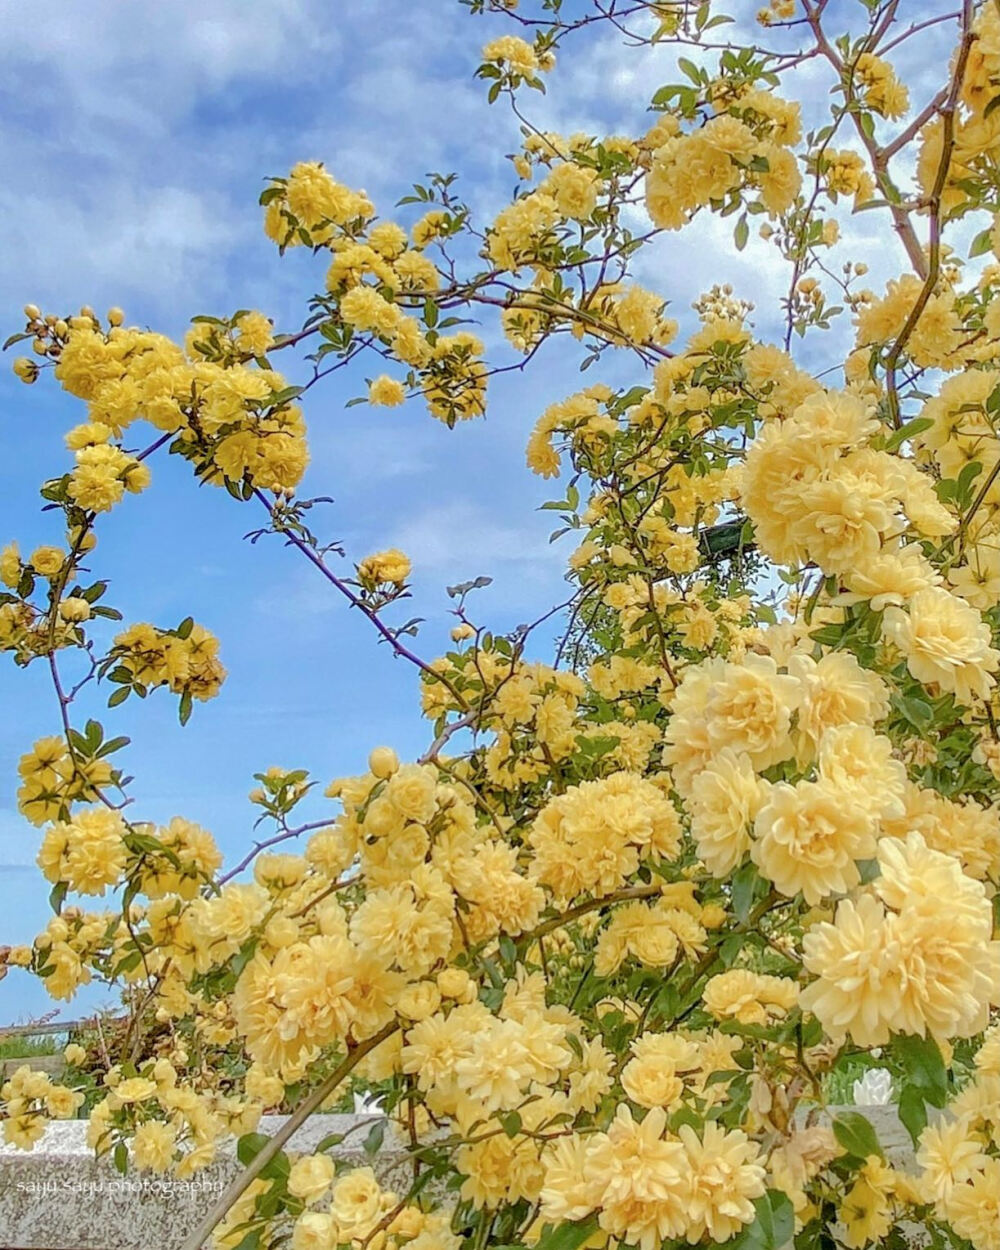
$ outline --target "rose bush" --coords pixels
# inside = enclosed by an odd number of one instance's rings
[[[300,328],[279,332],[260,311],[195,317],[183,344],[86,308],[73,317],[28,306],[16,372],[27,384],[48,376],[86,408],[67,438],[71,462],[41,488],[66,525],[62,543],[0,556],[0,645],[18,665],[49,668],[55,730],[21,758],[19,809],[41,831],[38,865],[52,889],[53,919],[31,946],[4,952],[63,1001],[93,978],[123,986],[128,1015],[100,1060],[77,1045],[64,1084],[22,1068],[0,1090],[4,1138],[26,1149],[86,1100],[91,1144],[121,1167],[194,1175],[233,1134],[248,1168],[185,1244],[310,1249],[729,1244],[740,1250],[898,1244],[899,1221],[920,1222],[936,1246],[1000,1247],[1000,946],[994,937],[1000,864],[1000,741],[996,725],[1000,576],[1000,206],[1000,6],[985,0],[904,13],[898,0],[865,0],[846,15],[828,0],[770,0],[755,32],[715,3],[462,0],[498,28],[476,71],[491,100],[514,111],[516,194],[489,222],[478,222],[450,176],[434,175],[400,200],[398,223],[317,162],[302,162],[263,191],[264,229],[279,248],[311,248],[321,285]],[[103,515],[150,485],[157,458],[171,452],[250,510],[419,672],[429,747],[415,762],[376,745],[366,773],[332,781],[319,819],[305,819],[314,783],[303,771],[267,770],[250,796],[269,832],[227,868],[210,834],[185,816],[158,827],[137,816],[122,761],[128,743],[76,710],[96,688],[112,707],[165,687],[184,720],[225,681],[218,640],[194,621],[123,624],[92,564]],[[550,507],[573,536],[563,645],[540,657],[533,628],[496,634],[474,612],[476,582],[450,588],[457,623],[444,655],[424,657],[399,612],[412,564],[395,548],[348,559],[317,532],[298,486],[308,462],[306,394],[332,372],[378,358],[366,400],[390,407],[418,401],[449,427],[484,414],[491,375],[526,364],[554,338],[586,368],[627,352],[636,381],[626,390],[595,382],[542,412],[526,449],[531,471],[564,481]],[[728,217],[740,250],[754,221],[789,271],[781,342],[761,341],[747,305],[722,283],[703,297],[684,339],[663,295],[633,278],[646,249]],[[627,135],[553,134],[532,124],[529,101],[595,24],[660,53],[668,80]],[[326,1153],[291,1159],[282,1149],[292,1126],[358,1087],[377,1094],[410,1148],[413,1184],[400,1193]],[[824,1111],[876,1050],[917,1148],[916,1171],[891,1166],[866,1120]],[[899,240],[902,270],[881,292],[864,288],[865,260],[840,239],[863,210]],[[794,94],[806,64],[826,74],[825,116],[807,130]],[[931,93],[911,100],[904,70],[949,40]],[[468,326],[470,314],[496,316],[509,346],[494,361]],[[289,1128],[268,1141],[254,1133],[262,1111],[294,1108]],[[848,354],[823,346],[853,317]]]

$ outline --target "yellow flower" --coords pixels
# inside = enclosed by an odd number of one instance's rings
[[[381,1210],[382,1192],[372,1168],[366,1167],[356,1169],[341,1176],[334,1185],[331,1197],[330,1210],[338,1230],[338,1241],[347,1240],[357,1231],[363,1233],[376,1219]]]
[[[757,815],[754,828],[756,839],[750,854],[762,875],[774,883],[777,889],[789,897],[801,892],[808,903],[815,904],[831,894],[844,894],[860,881],[856,860],[872,858],[875,850],[875,836],[873,822],[866,809],[825,780],[817,782],[801,781],[793,786],[781,781],[770,788],[766,802]]]
[[[728,1131],[716,1123],[706,1122],[700,1136],[690,1124],[683,1124],[678,1131],[686,1152],[690,1193],[686,1218],[685,1238],[691,1244],[707,1234],[713,1245],[727,1241],[757,1217],[753,1201],[765,1192],[765,1169],[761,1161],[760,1148],[741,1131]]]
[[[683,1237],[689,1225],[689,1157],[682,1142],[665,1136],[666,1114],[662,1108],[652,1108],[638,1124],[627,1107],[619,1106],[615,1117],[606,1133],[589,1136],[583,1174],[599,1192],[599,1225],[605,1232],[622,1241],[639,1246],[641,1250],[653,1250],[664,1241]]]
[[[13,1115],[9,1115],[1,1121],[4,1141],[20,1149],[30,1151],[44,1134],[46,1123],[44,1115],[30,1110]]]
[[[684,1091],[684,1074],[692,1072],[698,1067],[698,1053],[695,1045],[678,1034],[651,1034],[647,1033],[632,1042],[630,1048],[633,1056],[625,1066],[621,1075],[622,1086],[627,1096],[639,1106],[671,1108],[681,1097]]]
[[[103,807],[95,807],[77,812],[71,822],[53,825],[47,832],[39,852],[38,861],[49,881],[66,881],[72,889],[89,894],[103,894],[107,886],[117,884],[126,860],[125,836],[126,828],[121,813]]]
[[[1000,652],[990,646],[990,630],[980,613],[949,592],[939,587],[929,587],[914,594],[908,604],[908,611],[895,607],[886,608],[883,620],[883,634],[903,653],[912,677],[925,684],[934,684],[944,691],[954,693],[959,701],[968,704],[974,695],[984,700],[995,683],[993,675],[1000,662]]]
[[[866,725],[843,724],[827,731],[821,740],[819,756],[819,772],[821,780],[878,819],[901,816],[904,809],[903,798],[907,782],[905,766],[893,757],[893,744],[888,738],[877,734]]]
[[[61,619],[73,623],[82,623],[91,618],[91,606],[85,598],[73,596],[62,600],[59,606],[59,614]]]
[[[300,1157],[293,1163],[289,1172],[287,1183],[290,1193],[311,1205],[317,1202],[326,1195],[335,1178],[335,1168],[333,1159],[325,1154],[314,1154]]]
[[[803,695],[798,711],[796,730],[799,759],[806,760],[813,757],[825,732],[829,729],[844,725],[872,725],[884,718],[889,712],[889,693],[886,684],[878,675],[863,668],[854,656],[844,651],[826,653],[818,662],[806,654],[796,653],[789,659],[788,672],[800,681]]]
[[[975,1132],[969,1117],[947,1119],[943,1117],[925,1128],[920,1136],[916,1159],[921,1171],[920,1183],[928,1201],[945,1204],[955,1186],[971,1179],[987,1162],[983,1139]]]
[[[735,1019],[741,1023],[764,1025],[774,1018],[782,1016],[794,1007],[799,997],[796,983],[788,978],[759,974],[743,969],[733,969],[708,979],[703,994],[703,1000],[707,1011],[718,1020]]]
[[[63,1086],[56,1085],[51,1087],[45,1094],[45,1107],[48,1114],[55,1119],[67,1119],[72,1118],[84,1100],[84,1094],[69,1089]]]
[[[773,658],[749,653],[741,664],[712,659],[687,668],[672,703],[672,715],[664,735],[667,744],[663,760],[671,767],[678,790],[686,798],[694,777],[725,747],[746,755],[757,772],[792,755],[794,749],[790,734],[792,717],[801,700],[802,688],[796,677],[779,674]]]
[[[60,572],[66,559],[66,554],[59,548],[52,546],[43,546],[35,549],[29,559],[29,563],[40,576],[51,578]]]
[[[369,384],[369,403],[381,406],[398,406],[406,400],[406,390],[403,383],[386,375],[381,375]]]
[[[946,1217],[956,1235],[969,1241],[976,1250],[1000,1250],[1000,1160],[991,1157],[967,1182],[956,1185],[943,1206]]]
[[[620,887],[638,867],[640,855],[653,854],[664,859],[674,856],[680,845],[680,823],[676,810],[656,786],[633,773],[619,772],[601,781],[586,781],[549,802],[539,813],[528,835],[534,854],[530,872],[560,899],[569,899],[587,890],[602,895]]]
[[[274,342],[273,323],[263,313],[253,311],[243,314],[236,324],[236,346],[254,356],[264,356]]]
[[[495,62],[525,77],[532,77],[540,67],[539,60],[532,46],[522,39],[515,36],[503,36],[482,47],[482,54],[484,62]]]
[[[365,558],[358,566],[359,579],[368,584],[375,585],[390,583],[401,585],[410,574],[412,566],[407,556],[397,549],[388,549]]]
[[[541,190],[554,197],[559,214],[571,219],[585,220],[592,215],[596,206],[600,180],[595,170],[568,162],[557,166],[541,185]]]
[[[177,1130],[172,1124],[156,1121],[147,1121],[137,1127],[132,1144],[132,1162],[141,1171],[147,1170],[157,1173],[166,1172],[173,1160],[176,1143]]]
[[[296,1219],[293,1227],[291,1241],[292,1250],[330,1250],[330,1247],[336,1244],[338,1232],[333,1216],[329,1212],[306,1211]]]
[[[877,1157],[868,1158],[858,1173],[854,1183],[844,1196],[840,1209],[840,1216],[845,1228],[845,1244],[853,1250],[857,1250],[871,1243],[880,1241],[889,1231],[893,1222],[891,1198],[894,1186],[893,1170]]]
[[[10,589],[16,589],[21,577],[21,565],[18,547],[16,543],[10,543],[0,550],[0,581]]]
[[[691,832],[696,844],[697,853],[713,876],[724,880],[739,864],[751,845],[750,828],[766,798],[767,786],[756,775],[748,757],[725,746],[692,780],[686,805],[691,816]]]
[[[433,982],[423,981],[407,987],[398,997],[396,1007],[400,1015],[414,1021],[425,1019],[434,1014],[441,1005],[441,992]]]
[[[419,823],[426,823],[432,818],[436,809],[436,770],[430,765],[409,764],[400,766],[393,771],[384,791],[385,800],[405,819]]]
[[[982,884],[963,874],[957,860],[928,848],[920,834],[912,833],[904,842],[884,838],[877,849],[882,875],[873,883],[882,901],[870,894],[839,903],[833,924],[824,922],[812,927],[803,938],[803,965],[819,978],[801,993],[802,1008],[813,1012],[833,1039],[849,1036],[860,1046],[885,1045],[892,1030],[942,1039],[971,1036],[986,1026],[990,1005],[1000,997],[994,953],[1000,945],[992,940],[992,912]]]
[[[134,1077],[120,1081],[114,1088],[112,1098],[123,1104],[143,1102],[154,1096],[158,1090],[155,1081],[140,1077]]]

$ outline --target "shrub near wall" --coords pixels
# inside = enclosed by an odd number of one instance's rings
[[[264,227],[279,249],[311,248],[319,287],[300,328],[280,332],[262,312],[195,318],[183,344],[87,309],[66,318],[29,306],[17,374],[78,397],[81,416],[41,493],[66,528],[53,545],[0,556],[0,647],[51,675],[53,726],[20,760],[20,811],[41,830],[39,867],[52,893],[53,919],[32,946],[5,953],[63,1000],[94,978],[124,986],[129,1023],[100,1065],[85,1051],[63,1084],[23,1068],[2,1085],[4,1137],[25,1149],[86,1099],[91,1144],[125,1169],[194,1176],[234,1134],[246,1169],[184,1244],[293,1248],[730,1245],[741,1250],[898,1244],[898,1221],[918,1222],[936,1245],[1000,1248],[1000,1036],[989,1027],[1000,993],[993,901],[1000,860],[995,699],[1000,562],[1000,325],[995,222],[1000,121],[1000,9],[985,0],[904,13],[899,1],[772,0],[753,28],[713,3],[467,3],[490,29],[477,74],[509,125],[517,192],[491,221],[477,221],[450,175],[425,178],[389,217],[319,163],[303,161],[264,190]],[[110,725],[129,697],[176,698],[182,722],[224,684],[219,642],[197,622],[119,622],[94,546],[105,516],[151,486],[158,460],[172,452],[302,560],[419,674],[429,746],[417,761],[376,746],[366,774],[334,780],[319,820],[303,816],[312,781],[303,771],[267,770],[252,795],[268,831],[240,862],[226,867],[211,836],[187,817],[154,827],[128,799],[127,744]],[[420,403],[450,427],[484,415],[493,374],[530,363],[543,346],[592,369],[581,390],[544,410],[526,448],[529,469],[560,482],[550,508],[576,537],[562,611],[569,642],[544,656],[531,626],[504,636],[478,617],[474,582],[452,588],[452,648],[426,657],[402,609],[412,565],[398,549],[340,558],[297,489],[308,460],[308,393],[336,368],[371,373],[369,403]],[[666,82],[618,136],[546,133],[531,121],[533,98],[588,41],[619,35],[637,56],[654,44]],[[633,278],[641,259],[704,245],[717,218],[730,219],[734,252],[759,232],[788,272],[787,293],[762,336],[726,280],[727,254],[688,334],[665,312],[666,294]],[[358,1086],[375,1092],[408,1141],[413,1180],[389,1193],[370,1168],[333,1159],[334,1140],[297,1159],[282,1149],[293,1127]],[[868,1121],[820,1111],[874,1051],[895,1080],[901,1117],[919,1147],[914,1173],[890,1166]],[[864,288],[865,261],[850,244],[852,213],[871,213],[901,267],[883,290]],[[830,88],[815,125],[794,99],[806,66]],[[509,347],[490,360],[468,317],[497,317]],[[599,380],[611,352],[632,362],[633,384],[618,390]],[[93,688],[111,696],[101,723],[76,712]],[[273,1137],[255,1132],[264,1109],[295,1108]],[[855,338],[847,356],[823,345],[850,318]]]

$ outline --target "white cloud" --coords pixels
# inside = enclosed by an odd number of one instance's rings
[[[553,571],[564,563],[565,553],[556,543],[549,547],[542,541],[546,529],[540,524],[515,524],[504,521],[478,503],[470,500],[453,500],[437,505],[428,505],[411,517],[403,519],[391,533],[392,544],[407,552],[416,566],[426,573],[464,578],[493,573],[513,565],[519,574],[534,580],[542,576],[550,585]]]

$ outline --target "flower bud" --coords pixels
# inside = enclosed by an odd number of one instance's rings
[[[399,760],[397,754],[391,747],[375,747],[371,753],[368,761],[369,769],[376,778],[383,780],[393,775],[399,769]]]
[[[39,369],[36,363],[27,357],[17,357],[13,363],[13,372],[20,380],[26,384],[30,384],[36,381],[39,374]]]
[[[72,623],[81,623],[91,619],[91,604],[85,599],[75,595],[64,600],[59,604],[59,615],[64,621]]]
[[[25,305],[23,310],[26,318],[30,321],[38,321],[41,317],[41,310],[37,305],[29,303]]]
[[[440,992],[444,997],[468,1001],[470,988],[474,991],[473,984],[469,975],[464,969],[450,967],[442,970],[437,977],[437,986]]]
[[[107,319],[110,325],[115,327],[123,325],[124,320],[124,313],[122,309],[116,306],[111,308],[108,312]]]

